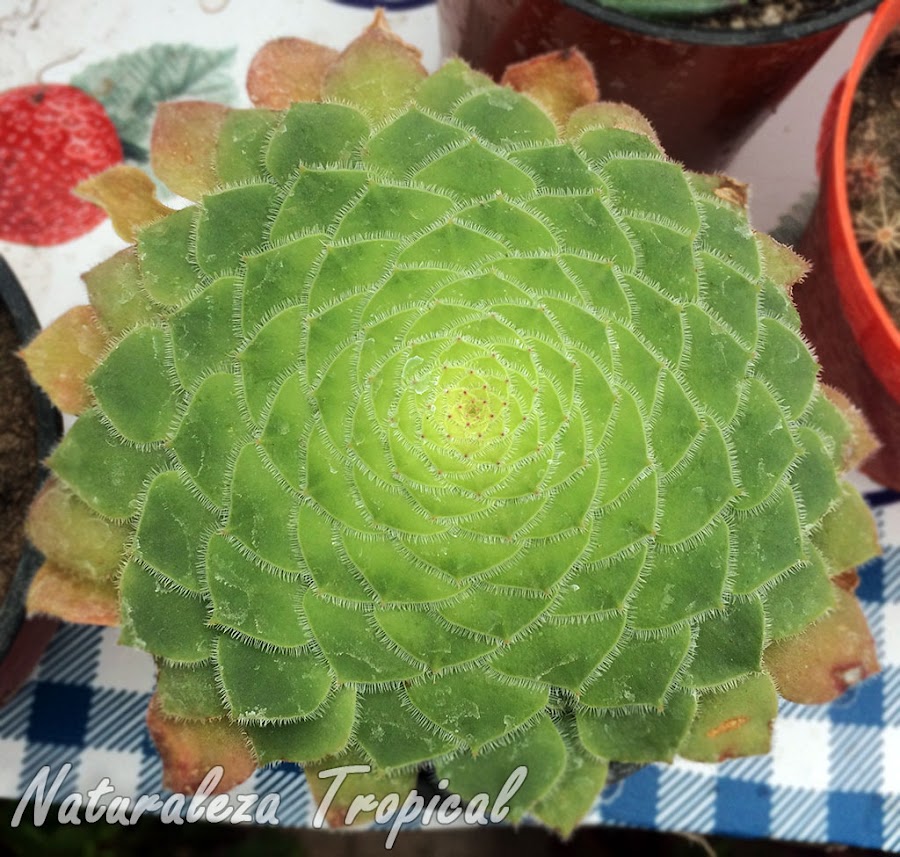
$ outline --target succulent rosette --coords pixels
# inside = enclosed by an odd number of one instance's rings
[[[872,448],[865,426],[843,398],[821,386],[789,294],[806,269],[798,256],[748,226],[745,187],[729,179],[693,174],[667,159],[644,118],[625,106],[599,102],[592,71],[578,52],[548,55],[509,69],[501,86],[456,60],[427,76],[415,51],[391,34],[381,17],[341,54],[297,40],[274,41],[259,53],[248,77],[255,110],[176,102],[160,109],[153,140],[153,170],[172,190],[197,203],[173,212],[152,199],[150,180],[131,168],[116,168],[82,186],[133,244],[85,275],[91,304],[62,316],[24,354],[36,378],[77,420],[49,461],[53,476],[33,507],[29,531],[48,559],[31,590],[30,609],[77,621],[122,625],[121,641],[155,656],[159,682],[149,718],[172,786],[185,789],[215,761],[227,767],[226,789],[270,761],[301,762],[320,792],[316,771],[348,761],[374,766],[357,790],[404,789],[426,765],[463,797],[497,791],[519,764],[529,771],[511,806],[567,833],[592,806],[611,761],[714,760],[767,751],[778,698],[825,701],[878,668],[850,570],[879,550],[872,519],[859,494],[840,476]]]

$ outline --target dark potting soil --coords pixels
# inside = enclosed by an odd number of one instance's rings
[[[16,353],[20,345],[11,317],[0,303],[0,604],[5,598],[8,588],[19,562],[24,542],[24,518],[34,490],[38,466],[35,433],[35,414],[32,390],[25,367]]]
[[[888,39],[863,76],[855,96],[851,117],[847,151],[847,185],[849,201],[859,246],[876,287],[896,325],[900,328],[900,27]]]

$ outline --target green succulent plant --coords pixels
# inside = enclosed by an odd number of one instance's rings
[[[456,60],[430,76],[380,19],[341,55],[298,41],[272,43],[256,58],[249,77],[256,110],[183,102],[162,109],[154,133],[154,170],[165,183],[197,203],[171,212],[149,197],[149,179],[120,167],[85,184],[81,192],[104,203],[131,245],[85,276],[92,306],[64,315],[25,351],[32,372],[58,403],[80,416],[49,461],[54,476],[31,511],[30,533],[48,559],[31,590],[30,610],[122,627],[121,641],[155,656],[159,683],[149,719],[172,786],[185,788],[215,760],[230,770],[225,789],[276,759],[303,763],[310,775],[343,759],[373,764],[367,787],[395,788],[429,765],[464,797],[497,790],[519,764],[529,773],[511,808],[567,833],[588,810],[604,781],[609,761],[714,760],[767,750],[778,690],[793,700],[825,700],[878,668],[849,570],[878,551],[872,519],[858,493],[840,477],[867,449],[866,429],[844,400],[822,387],[788,292],[805,268],[796,255],[748,226],[744,187],[729,179],[693,174],[667,159],[644,119],[625,106],[599,102],[591,69],[577,52],[548,55],[510,69],[501,86]]]
[[[735,9],[746,4],[748,0],[593,0],[597,5],[628,13],[639,17],[666,18],[696,16],[710,14],[731,9]]]

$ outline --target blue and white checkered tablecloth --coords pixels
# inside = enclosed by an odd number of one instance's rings
[[[716,766],[682,762],[650,766],[605,791],[585,822],[673,831],[848,844],[900,852],[900,495],[874,490],[866,495],[875,509],[886,554],[862,568],[859,593],[877,641],[883,672],[830,705],[805,707],[783,702],[775,730],[773,751],[769,756],[735,760]],[[145,711],[152,691],[153,669],[149,656],[118,646],[116,630],[65,625],[57,634],[33,677],[0,713],[0,795],[20,796],[43,766],[49,766],[51,780],[66,762],[73,766],[60,793],[86,792],[108,776],[119,795],[161,794],[161,764],[145,727]],[[283,764],[258,771],[239,793],[280,794],[279,823],[288,826],[310,826],[316,808],[298,766]]]

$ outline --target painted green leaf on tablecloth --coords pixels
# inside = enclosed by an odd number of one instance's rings
[[[230,70],[236,53],[236,48],[209,49],[187,44],[155,44],[89,66],[73,78],[72,84],[86,91],[103,104],[117,128],[127,159],[144,163],[148,158],[150,132],[157,106],[160,102],[186,98],[232,104],[237,96],[237,88]]]

